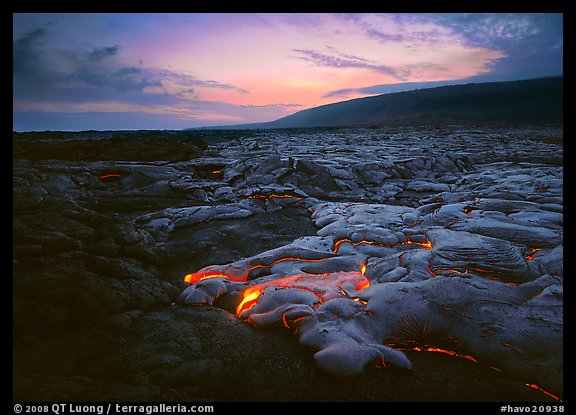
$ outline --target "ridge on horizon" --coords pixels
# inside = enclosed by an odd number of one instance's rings
[[[549,123],[555,124],[563,122],[563,75],[523,80],[460,84],[417,89],[399,92],[394,92],[336,102],[299,111],[293,114],[268,122],[189,128],[195,130],[230,129],[265,129],[378,125],[401,122],[448,122]]]

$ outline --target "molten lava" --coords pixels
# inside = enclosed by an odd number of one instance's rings
[[[184,278],[185,283],[193,284],[201,280],[212,278],[225,278],[229,280],[230,279],[227,275],[220,273],[205,274],[201,273],[194,273],[190,274],[187,274]]]
[[[467,359],[476,363],[478,363],[478,361],[473,357],[469,355],[464,355],[454,351],[425,345],[421,347],[417,346],[407,350],[410,350],[422,352],[434,352],[446,354],[452,356],[463,358]]]
[[[370,286],[370,282],[365,276],[367,266],[364,262],[359,271],[318,274],[298,274],[264,282],[250,286],[243,291],[242,297],[236,309],[236,314],[240,317],[243,313],[256,305],[262,293],[269,287],[280,289],[292,288],[304,290],[314,293],[318,298],[318,303],[320,304],[331,299],[348,296],[346,289],[359,291]],[[200,281],[212,278],[224,278],[230,281],[241,282],[246,282],[252,270],[262,268],[269,268],[281,262],[288,261],[311,262],[322,262],[327,258],[309,259],[293,257],[279,258],[268,265],[258,264],[253,265],[241,276],[234,278],[219,271],[211,272],[200,271],[196,273],[187,274],[184,278],[185,282],[192,285]],[[286,327],[290,326],[284,321]]]
[[[433,352],[440,353],[455,357],[464,358],[471,361],[475,363],[479,363],[477,359],[472,356],[459,353],[455,351],[436,347],[427,345],[422,346],[406,347],[399,347],[393,344],[388,344],[388,346],[396,348],[398,350],[408,350],[422,352]],[[535,384],[526,383],[525,386],[532,388],[550,397],[559,402],[563,402],[559,397],[547,391]],[[492,369],[500,373],[501,371],[498,367],[488,366]]]
[[[251,287],[244,291],[242,299],[238,306],[237,305],[236,313],[239,317],[245,310],[247,310],[254,306],[257,302],[258,298],[261,294],[263,290],[259,287]]]
[[[529,248],[529,251],[532,253],[525,257],[525,259],[530,261],[534,259],[535,256],[538,251],[542,250],[542,248]]]
[[[239,282],[243,282],[247,281],[248,277],[253,270],[258,269],[265,268],[269,268],[279,263],[287,261],[310,262],[322,262],[327,258],[313,259],[309,259],[294,257],[287,257],[285,258],[281,258],[272,262],[269,265],[259,264],[252,265],[247,272],[237,277],[235,277],[221,273],[222,272],[205,273],[201,271],[196,273],[187,274],[184,278],[185,283],[194,284],[199,281],[209,278],[220,277],[225,278],[232,281]]]
[[[430,250],[432,249],[432,245],[427,236],[425,235],[424,235],[426,238],[426,242],[415,242],[410,239],[409,235],[407,235],[407,240],[405,243],[401,243],[398,245],[418,245],[428,250]]]
[[[119,178],[122,176],[119,174],[107,174],[99,176],[100,179],[105,180],[113,178]]]
[[[344,243],[348,243],[354,246],[363,245],[368,245],[380,247],[392,247],[404,245],[415,245],[420,246],[428,250],[432,250],[432,245],[426,236],[426,242],[416,242],[411,240],[409,236],[407,236],[407,241],[399,243],[392,245],[388,245],[381,243],[377,243],[372,241],[364,240],[359,241],[355,242],[348,238],[344,238],[339,240],[334,244],[333,251],[334,253],[338,253],[340,245]]]
[[[240,300],[235,310],[236,315],[246,322],[253,323],[251,314],[244,314],[258,305],[260,300],[268,295],[274,295],[275,290],[290,289],[304,290],[312,293],[319,299],[311,305],[315,314],[318,307],[331,300],[341,298],[348,298],[364,306],[364,312],[372,314],[366,311],[367,302],[356,296],[356,292],[360,291],[370,286],[370,282],[365,276],[367,265],[365,261],[358,271],[317,274],[302,273],[262,282],[249,286],[242,292]],[[202,271],[186,275],[183,280],[191,285],[203,280],[213,278],[222,278],[237,282],[246,282],[252,270],[263,268],[268,268],[285,261],[314,262],[322,262],[329,258],[310,259],[294,257],[278,258],[267,265],[261,264],[251,265],[242,275],[234,277],[227,275],[220,271]],[[475,363],[479,363],[475,357],[452,350],[426,344],[422,345],[413,340],[394,344],[390,343],[386,345],[400,351],[434,352],[454,357],[463,358]],[[433,272],[428,262],[429,272],[436,277],[436,273],[447,274],[465,274],[476,271],[489,278],[497,279],[491,270],[473,267],[462,270],[456,269],[438,269]],[[297,323],[311,317],[307,315],[290,318],[285,311],[281,316],[281,322],[283,326],[297,333],[300,327]],[[355,243],[348,239],[340,239],[334,245],[333,250],[336,254],[341,243],[349,243],[355,246],[365,244],[376,246],[385,246],[371,241],[363,240]],[[426,242],[413,242],[407,236],[407,241],[393,246],[412,244],[428,249],[432,249],[432,245],[426,236]],[[542,393],[557,401],[562,402],[560,398],[532,383],[526,383],[525,385]],[[444,310],[450,313],[455,313],[466,320],[470,319],[453,308],[446,306]],[[489,366],[493,370],[501,372],[500,368]],[[530,252],[537,252],[539,248],[530,248]],[[381,367],[387,366],[382,357]],[[262,312],[258,309],[255,313]]]
[[[370,283],[361,272],[341,272],[331,274],[298,274],[274,280],[268,281],[248,287],[242,294],[242,298],[236,309],[236,314],[240,317],[243,312],[253,307],[258,301],[261,294],[269,287],[273,287],[277,289],[288,289],[288,288],[305,290],[314,293],[318,298],[318,305],[331,299],[347,296],[348,294],[343,287],[349,287],[356,291],[369,287]]]
[[[530,384],[526,383],[525,385],[528,387],[532,388],[541,392],[552,398],[557,401],[562,402],[564,401],[559,398],[559,397],[543,389],[537,385],[535,384]]]
[[[463,210],[463,211],[467,216],[471,216],[474,209],[470,206],[466,206]]]

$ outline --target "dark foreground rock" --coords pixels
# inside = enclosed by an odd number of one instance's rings
[[[563,396],[562,367],[563,205],[561,128],[505,129],[448,126],[429,128],[291,131],[246,133],[191,133],[160,137],[139,133],[14,137],[13,186],[13,224],[14,400],[237,401],[554,401],[553,397],[529,385],[534,384],[559,397]],[[480,303],[454,295],[441,322],[428,316],[437,346],[457,348],[459,355],[414,349],[405,336],[421,329],[422,316],[402,320],[400,330],[382,331],[381,344],[401,351],[411,364],[411,370],[367,364],[362,375],[347,378],[325,372],[334,356],[314,357],[315,349],[283,327],[261,328],[263,305],[250,310],[252,325],[234,315],[243,287],[300,273],[359,272],[362,263],[372,287],[358,299],[367,302],[377,321],[395,301],[411,307],[411,314],[438,312],[437,308],[417,308],[425,302],[445,300],[431,284],[442,280],[459,281],[484,293]],[[247,277],[226,295],[211,297],[213,305],[184,306],[178,299],[188,289],[183,276],[207,269]],[[336,299],[323,305],[352,324],[355,306]],[[418,298],[401,289],[384,303],[375,292],[384,286],[414,288],[421,292]],[[285,261],[297,256],[312,260],[323,243],[326,263]],[[483,334],[494,339],[490,350],[474,338]],[[448,322],[452,331],[441,338],[438,327]],[[459,313],[469,318],[465,326],[457,324]],[[499,308],[485,307],[488,301],[501,301]],[[476,362],[461,356],[474,355]]]

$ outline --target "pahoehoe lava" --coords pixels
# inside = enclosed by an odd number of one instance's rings
[[[13,171],[14,400],[197,400],[551,401],[563,398],[563,168],[561,127],[436,126],[253,131],[126,133],[14,134]]]

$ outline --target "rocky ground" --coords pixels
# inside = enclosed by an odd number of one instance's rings
[[[552,401],[562,397],[563,177],[562,128],[552,127],[442,126],[278,131],[21,133],[13,135],[13,396],[14,400],[222,401]],[[247,289],[260,290],[260,298],[242,309],[237,309]],[[328,288],[326,280],[336,276],[342,282]]]

